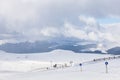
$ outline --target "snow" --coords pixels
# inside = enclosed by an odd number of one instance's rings
[[[93,59],[95,59],[107,57],[113,57],[114,55],[99,54],[81,53],[75,53],[70,51],[60,50],[55,50],[55,51],[43,53],[24,54],[18,54],[8,53],[0,51],[0,80],[120,80],[119,73],[120,75],[120,59],[118,59],[108,60],[109,64],[108,65],[108,73],[105,72],[105,66],[104,62],[106,61],[101,61],[93,63],[88,63],[82,66],[82,73],[80,70],[80,66],[77,64],[82,63],[88,61],[93,61]],[[66,64],[69,65],[69,67],[59,68],[55,68],[51,67],[55,64],[59,64],[62,65]],[[74,64],[71,66],[70,66],[70,62],[71,60]]]

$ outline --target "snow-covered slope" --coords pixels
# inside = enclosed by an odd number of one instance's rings
[[[92,61],[94,59],[107,57],[111,57],[114,55],[98,54],[80,53],[76,53],[69,51],[60,50],[56,50],[48,53],[27,54],[20,54],[6,53],[1,51],[0,54],[0,80],[120,80],[119,73],[120,75],[120,59],[109,60],[109,67],[108,65],[109,72],[107,75],[105,72],[105,66],[104,61],[96,62],[91,64],[91,63],[84,65],[83,65],[82,69],[83,69],[82,73],[80,70],[80,66],[76,65],[77,64],[88,61]],[[70,67],[58,68],[54,68],[50,66],[53,66],[55,64],[70,64],[71,60],[74,64],[74,65]]]

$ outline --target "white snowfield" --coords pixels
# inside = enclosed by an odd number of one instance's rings
[[[42,53],[24,54],[18,54],[8,53],[0,51],[0,80],[120,80],[120,60],[119,58],[115,59],[107,60],[109,64],[108,65],[108,73],[106,73],[106,69],[105,62],[104,60],[100,61],[93,61],[94,59],[101,59],[110,57],[114,57],[114,55],[98,54],[80,53],[75,53],[70,51],[60,50],[56,50],[51,52],[46,53]],[[82,65],[82,67],[79,66],[79,63],[88,62],[88,61],[92,61],[94,62],[87,63]],[[57,67],[53,67],[56,63],[57,65]],[[82,72],[81,70],[82,68]]]

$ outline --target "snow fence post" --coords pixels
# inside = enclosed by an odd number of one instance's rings
[[[53,61],[50,61],[50,66],[52,69],[53,65]]]
[[[80,71],[82,72],[82,63],[79,64],[79,65],[81,69]]]
[[[108,62],[107,61],[105,62],[106,68],[106,73],[108,73]]]

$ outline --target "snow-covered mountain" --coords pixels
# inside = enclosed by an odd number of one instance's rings
[[[49,52],[57,49],[68,50],[78,53],[82,53],[80,52],[85,53],[103,53],[116,54],[120,54],[120,47],[116,47],[108,49],[102,44],[100,43],[101,44],[95,43],[93,44],[89,42],[87,43],[80,41],[82,42],[79,42],[75,41],[77,42],[70,41],[66,42],[68,41],[58,42],[42,41],[38,41],[34,42],[29,42],[13,43],[8,43],[0,45],[0,50],[2,50],[6,52],[13,53],[36,53]]]
[[[43,41],[41,42],[32,42],[34,43],[28,42],[14,43],[8,43],[1,45],[0,46],[0,50],[1,50],[11,53],[36,53],[49,52],[53,50],[59,49],[66,50],[70,50],[78,53],[82,52],[86,53],[90,52],[88,53],[102,53],[102,49],[98,48],[99,46],[96,44],[89,44],[91,43],[85,44],[79,44],[76,42],[51,42]]]
[[[111,54],[113,54],[120,55],[120,47],[115,47],[110,49],[107,51],[107,52]]]

